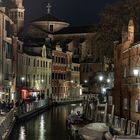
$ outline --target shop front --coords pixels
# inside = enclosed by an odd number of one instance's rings
[[[26,88],[22,88],[20,93],[21,97],[21,100],[29,101],[33,101],[38,100],[38,98],[40,95],[40,91],[38,90],[30,89]]]

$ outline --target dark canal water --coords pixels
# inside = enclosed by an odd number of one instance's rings
[[[76,104],[70,104],[72,105],[68,105],[51,108],[52,109],[47,110],[43,113],[26,121],[19,123],[21,124],[16,125],[11,134],[8,140],[74,140],[70,136],[66,130],[66,119],[68,114],[77,106],[79,106],[79,104],[75,105]]]

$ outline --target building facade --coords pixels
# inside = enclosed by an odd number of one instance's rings
[[[122,38],[122,43],[117,45],[115,43],[115,68],[116,66],[115,75],[115,86],[113,94],[113,99],[115,106],[115,113],[120,116],[131,120],[135,121],[135,122],[140,119],[140,91],[139,93],[140,89],[139,84],[140,84],[139,77],[139,70],[140,63],[139,59],[140,47],[139,40],[138,42],[137,37],[134,32],[135,28],[133,20],[130,20],[126,31],[123,31]]]
[[[68,95],[65,94],[65,86],[63,86],[63,84],[66,80],[67,72],[66,74],[67,62],[67,56],[65,52],[63,52],[61,47],[59,46],[61,45],[57,45],[53,51],[52,49],[52,58],[53,62],[52,69],[52,98],[57,100],[61,100],[62,99],[67,98]]]
[[[59,91],[58,97],[63,98],[71,97],[70,96],[75,98],[81,94],[81,84],[85,82],[85,77],[82,75],[87,75],[87,80],[94,76],[94,73],[84,71],[85,63],[84,62],[88,63],[87,71],[93,70],[97,72],[101,71],[99,67],[101,60],[96,47],[93,40],[96,34],[96,30],[94,26],[75,27],[71,26],[68,22],[59,19],[50,14],[50,9],[48,9],[48,13],[42,17],[35,20],[31,23],[27,30],[27,34],[23,37],[24,18],[24,13],[25,9],[23,5],[23,0],[12,0],[9,9],[9,18],[5,13],[5,7],[1,7],[1,27],[5,26],[1,30],[1,47],[6,40],[10,45],[6,45],[8,51],[12,50],[12,56],[8,58],[7,62],[8,64],[4,66],[6,58],[2,47],[1,48],[1,60],[3,63],[1,69],[2,76],[1,77],[1,89],[12,93],[12,98],[18,99],[21,95],[20,93],[21,87],[27,87],[35,90],[38,84],[39,86],[39,82],[34,82],[38,79],[43,81],[45,79],[47,83],[49,78],[51,82],[52,77],[58,77],[60,87],[55,88],[56,85],[54,81],[50,84],[45,85],[45,88],[40,90],[50,96],[51,92],[55,94]],[[47,76],[44,70],[48,73],[47,69],[44,67],[40,68],[37,66],[32,65],[37,61],[40,63],[46,59],[51,63],[52,58],[52,69],[54,73],[50,75],[50,72]],[[3,72],[12,77],[11,78],[10,87],[9,89],[8,83],[5,84],[4,80],[3,76]],[[41,54],[42,47],[45,43],[46,47],[46,58],[43,58]],[[62,49],[62,51],[56,49],[58,44],[59,44]],[[47,86],[52,84],[53,87],[52,90]],[[58,57],[57,63],[53,56]],[[7,73],[5,66],[9,67]],[[37,54],[36,57],[30,53]],[[34,74],[30,72],[32,72],[30,69],[34,70]],[[4,84],[7,89],[2,88]],[[75,93],[77,95],[71,95],[71,93]],[[56,94],[55,96],[54,94],[55,98],[58,98]],[[42,78],[46,76],[47,79]],[[4,22],[8,20],[10,22]],[[11,45],[11,48],[8,47]],[[58,80],[54,79],[53,81]],[[9,82],[9,80],[6,81]],[[12,90],[13,91],[7,91]]]
[[[94,44],[94,39],[96,34],[96,30],[94,26],[73,27],[67,22],[63,20],[59,19],[49,13],[33,21],[30,25],[27,32],[27,37],[28,41],[34,42],[34,40],[49,38],[50,38],[51,42],[52,50],[59,44],[64,51],[63,52],[67,51],[68,52],[72,52],[72,57],[71,62],[67,65],[71,65],[71,63],[75,63],[80,65],[80,84],[84,84],[85,79],[84,75],[86,76],[86,80],[90,81],[88,80],[96,75],[93,75],[97,72],[103,71],[102,70],[103,65],[102,65],[100,56],[96,47]],[[88,63],[88,68],[87,66],[89,72],[83,71],[83,67],[85,67],[85,63]],[[53,88],[53,91],[61,91],[57,88]],[[69,81],[73,81],[72,77],[67,80]],[[39,42],[36,41],[36,44],[39,44]],[[24,46],[29,46],[28,43]],[[32,43],[33,48],[35,44]],[[93,69],[95,73],[92,72]]]
[[[13,40],[12,36],[13,34],[13,32],[12,28],[14,23],[13,22],[8,16],[6,13],[6,8],[0,2],[0,99],[3,100],[8,100],[13,98],[14,89],[13,80],[13,48],[12,44]]]
[[[37,98],[38,94],[39,96],[43,95],[45,99],[51,96],[52,89],[51,88],[51,79],[52,70],[51,72],[52,66],[52,60],[48,58],[47,59],[46,51],[46,47],[44,44],[41,50],[41,53],[33,53],[31,54],[23,52],[22,53],[18,53],[18,60],[17,84],[16,82],[17,88],[19,93],[18,93],[21,99],[29,99],[29,95],[31,97]]]

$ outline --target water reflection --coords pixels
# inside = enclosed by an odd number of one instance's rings
[[[25,128],[26,127],[22,126],[20,128],[19,136],[19,140],[26,140]]]
[[[31,119],[16,126],[13,131],[9,139],[10,140],[58,140],[56,139],[63,140],[72,140],[67,133],[66,128],[66,118],[70,112],[76,108],[80,104],[76,105],[72,104],[74,105],[69,105],[57,107],[53,108],[49,110],[45,110],[47,111]]]
[[[44,115],[41,115],[40,122],[40,132],[39,139],[41,140],[45,140],[45,129],[44,125],[45,127]]]
[[[71,104],[71,114],[75,113],[74,112],[74,108],[76,107],[76,104]]]

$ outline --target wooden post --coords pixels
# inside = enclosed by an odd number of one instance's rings
[[[111,116],[111,125],[113,125],[114,112],[114,105],[112,105]]]
[[[137,120],[136,127],[136,135],[139,135],[139,120]]]
[[[125,129],[124,134],[125,135],[127,135],[127,129],[128,123],[128,119],[126,119]]]
[[[107,111],[108,103],[105,104],[104,117],[103,122],[106,123],[107,121]]]
[[[131,120],[128,120],[127,129],[127,134],[131,134]]]

